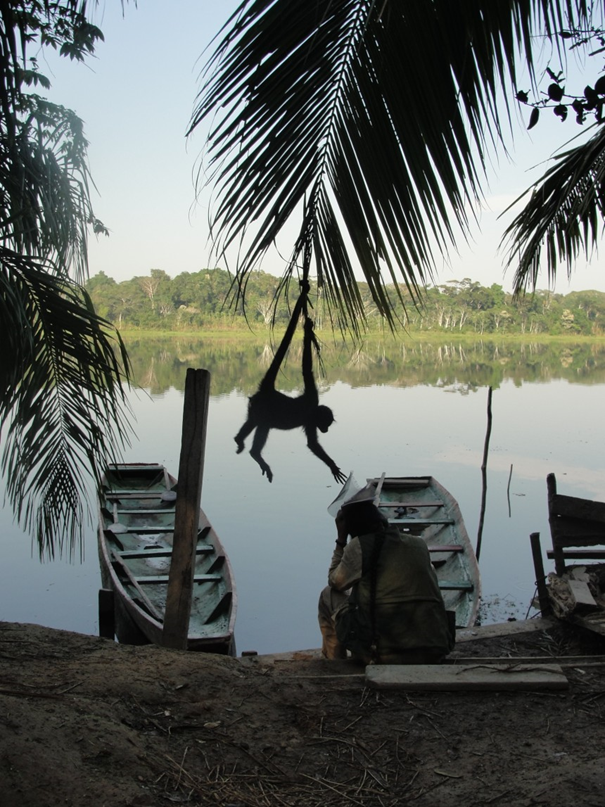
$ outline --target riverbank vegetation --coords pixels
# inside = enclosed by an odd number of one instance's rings
[[[149,275],[118,282],[102,272],[91,278],[86,285],[98,313],[121,330],[138,329],[164,331],[227,330],[252,329],[263,331],[287,322],[289,315],[287,295],[277,295],[281,279],[260,270],[249,274],[244,297],[233,295],[233,276],[219,267],[194,273],[184,272],[172,278],[163,270],[153,268]],[[499,336],[515,334],[526,336],[553,335],[597,336],[605,334],[605,293],[597,291],[576,291],[565,294],[543,291],[513,296],[496,283],[486,287],[468,278],[423,288],[422,307],[417,307],[410,296],[401,290],[401,298],[393,285],[386,287],[395,322],[412,334],[440,333],[472,335],[490,334]],[[359,283],[368,333],[384,331],[388,327],[373,302],[368,283]],[[313,288],[314,314],[318,330],[341,327],[339,315],[327,306],[319,288]],[[296,283],[291,281],[289,299],[294,299],[297,293]]]

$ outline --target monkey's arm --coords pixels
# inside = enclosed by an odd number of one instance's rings
[[[313,322],[307,315],[304,325],[303,353],[302,362],[302,370],[305,394],[307,397],[312,396],[317,403],[319,398],[313,372],[312,349],[313,345],[319,353],[319,347],[313,329]]]
[[[318,441],[316,428],[306,426],[305,431],[307,438],[307,445],[311,452],[326,464],[330,469],[336,481],[342,484],[346,481],[346,477],[335,463],[325,451]]]
[[[287,352],[295,332],[301,312],[306,302],[308,289],[308,282],[305,287],[302,283],[301,285],[303,289],[294,307],[287,329],[277,350],[270,366],[261,383],[261,388],[269,387],[274,388],[278,372]]]

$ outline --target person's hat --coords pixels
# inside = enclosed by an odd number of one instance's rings
[[[376,495],[376,481],[369,482],[363,487],[359,486],[351,472],[342,489],[338,495],[328,507],[328,513],[335,518],[339,510],[344,507],[364,502],[374,502]]]

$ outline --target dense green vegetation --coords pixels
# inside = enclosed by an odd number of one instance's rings
[[[193,273],[182,273],[173,278],[162,270],[152,269],[149,276],[137,277],[119,283],[102,272],[90,279],[86,286],[98,313],[122,330],[133,328],[173,332],[194,330],[252,328],[257,330],[285,323],[288,317],[288,306],[282,295],[275,308],[275,297],[281,279],[259,270],[249,275],[244,298],[230,305],[233,277],[226,271],[216,267]],[[400,301],[393,286],[387,287],[393,312],[401,324],[411,333],[426,332],[456,334],[584,335],[597,336],[605,333],[605,293],[594,291],[571,292],[565,295],[543,291],[517,296],[507,293],[497,283],[487,288],[467,278],[423,289],[424,306],[418,310],[409,298]],[[386,323],[373,304],[368,284],[359,283],[369,332],[383,329]],[[332,317],[316,288],[313,297],[317,328],[338,328],[340,322]],[[291,300],[298,290],[293,280],[290,291]]]

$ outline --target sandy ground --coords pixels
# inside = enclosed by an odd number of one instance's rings
[[[603,645],[562,628],[536,622],[532,631],[501,636],[482,629],[461,637],[453,656],[554,657],[587,654],[594,658],[566,662],[564,669],[570,688],[562,692],[408,692],[367,688],[363,669],[346,662],[324,662],[311,651],[287,656],[236,659],[142,647],[117,646],[112,641],[29,625],[0,623],[0,806],[5,807],[151,807],[178,804],[258,807],[262,805],[415,805],[419,807],[548,805],[552,807],[603,807],[605,796],[605,670]]]

